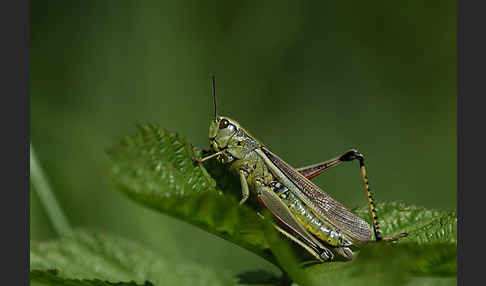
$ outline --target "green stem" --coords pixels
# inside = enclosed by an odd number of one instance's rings
[[[30,176],[32,184],[47,214],[47,215],[55,230],[59,235],[65,234],[71,232],[71,227],[55,197],[49,184],[35,155],[34,150],[30,143]]]

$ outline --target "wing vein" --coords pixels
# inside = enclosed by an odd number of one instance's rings
[[[317,216],[335,227],[344,235],[355,241],[367,241],[371,240],[372,234],[370,225],[365,221],[347,209],[340,203],[334,199],[317,186],[294,169],[287,163],[265,148],[260,148],[270,161],[301,191],[296,194],[305,204],[312,203],[311,206]]]

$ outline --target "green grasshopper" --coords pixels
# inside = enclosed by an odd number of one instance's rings
[[[362,246],[367,243],[377,241],[393,241],[408,234],[402,233],[386,238],[382,238],[378,224],[376,211],[369,186],[364,160],[364,156],[354,149],[348,151],[339,156],[324,162],[301,168],[295,169],[272,152],[248,132],[236,121],[227,117],[218,116],[216,110],[215,79],[211,77],[213,95],[214,111],[214,119],[210,122],[209,135],[209,143],[215,153],[199,160],[193,159],[198,164],[215,157],[221,164],[228,164],[230,169],[239,175],[242,192],[241,204],[245,203],[250,194],[250,189],[255,192],[261,204],[268,209],[281,225],[273,223],[274,227],[284,235],[302,247],[312,255],[320,262],[335,260],[336,256],[346,260],[351,260],[354,255],[352,248]],[[360,165],[361,175],[368,201],[373,227],[375,239],[373,240],[370,225],[364,220],[351,212],[309,180],[343,162],[358,160]]]

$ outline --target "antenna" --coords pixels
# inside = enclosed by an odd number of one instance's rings
[[[216,119],[217,115],[217,108],[216,99],[215,82],[215,77],[216,76],[212,75],[210,77],[212,89],[213,98],[214,112],[214,119]]]

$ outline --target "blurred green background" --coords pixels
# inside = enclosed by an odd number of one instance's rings
[[[111,188],[108,182],[108,159],[104,150],[117,143],[120,136],[136,133],[135,123],[150,122],[179,133],[195,145],[206,148],[211,106],[209,74],[215,73],[220,113],[236,119],[274,151],[295,167],[326,160],[350,148],[356,148],[367,156],[369,176],[376,200],[399,200],[431,208],[456,209],[456,1],[317,1],[205,1],[32,1],[31,6],[31,72],[30,77],[31,141],[60,202],[73,226],[121,234],[169,254],[181,256],[214,267],[224,267],[236,273],[257,268],[275,269],[264,260],[240,248],[182,222],[139,206]],[[366,204],[357,164],[345,164],[317,178],[316,182],[334,197],[349,207]],[[31,240],[46,240],[56,236],[35,193],[31,190],[30,230]]]

